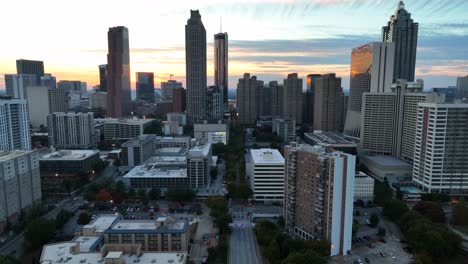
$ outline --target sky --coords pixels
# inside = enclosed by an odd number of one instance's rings
[[[106,63],[108,28],[122,25],[129,28],[132,87],[135,87],[135,71],[155,72],[155,86],[160,88],[160,81],[169,80],[170,76],[185,83],[185,25],[190,15],[190,9],[199,9],[207,32],[208,76],[208,85],[213,84],[213,35],[221,31],[229,34],[229,88],[235,88],[237,81],[246,71],[264,81],[277,80],[281,82],[288,73],[297,72],[302,78],[311,73],[324,73],[335,72],[342,80],[342,86],[347,90],[349,86],[349,69],[351,49],[371,41],[380,41],[381,29],[396,10],[398,0],[248,0],[180,0],[172,1],[150,0],[42,0],[2,1],[2,13],[0,20],[3,38],[0,42],[0,87],[4,87],[3,74],[16,72],[15,59],[43,60],[46,72],[51,73],[59,80],[77,80],[86,81],[89,87],[98,84],[98,65]],[[426,88],[451,86],[456,84],[456,77],[468,75],[468,0],[406,0],[406,8],[419,25],[416,78],[424,79]]]

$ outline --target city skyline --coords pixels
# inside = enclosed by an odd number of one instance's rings
[[[37,18],[37,24],[46,27],[49,34],[57,34],[60,38],[44,38],[44,31],[19,34],[28,28],[28,21],[18,21],[14,27],[8,27],[5,32],[14,42],[2,42],[0,52],[2,59],[0,66],[0,88],[5,88],[3,74],[15,73],[15,61],[20,58],[44,61],[45,71],[53,74],[59,80],[77,80],[86,81],[89,87],[99,84],[98,65],[106,63],[106,33],[109,27],[122,25],[129,28],[130,40],[132,89],[135,89],[135,71],[154,72],[156,87],[171,74],[185,85],[184,27],[190,8],[199,10],[207,30],[207,63],[208,85],[214,84],[213,75],[213,43],[212,36],[220,31],[220,17],[222,17],[222,31],[230,34],[230,66],[229,87],[233,89],[244,72],[249,72],[264,81],[283,80],[288,73],[297,72],[304,80],[306,74],[336,72],[338,77],[343,78],[343,88],[349,89],[349,69],[351,49],[371,41],[379,41],[382,28],[397,8],[398,1],[371,1],[365,0],[353,1],[339,0],[289,1],[269,0],[226,2],[218,1],[198,1],[195,7],[182,2],[164,4],[164,9],[156,8],[161,5],[157,3],[146,3],[149,7],[142,10],[138,6],[112,5],[112,12],[100,12],[105,6],[96,5],[90,10],[85,0],[83,5],[74,6],[75,12],[70,15],[67,11],[51,18],[39,16],[44,5],[33,2],[27,3],[31,8],[24,14],[32,19]],[[427,88],[456,85],[456,77],[466,75],[468,54],[466,45],[468,28],[462,12],[468,3],[464,1],[435,1],[409,0],[404,3],[414,19],[419,22],[420,31],[418,43],[416,78],[424,78]],[[125,7],[128,14],[138,10],[139,16],[119,16]],[[13,10],[19,8],[18,3],[6,3],[6,9]],[[14,11],[0,18],[5,22],[13,19]],[[59,8],[64,4],[57,1],[47,1]],[[30,39],[39,39],[34,48],[31,47]],[[67,21],[67,28],[55,20]],[[163,27],[157,24],[157,20],[165,20]]]

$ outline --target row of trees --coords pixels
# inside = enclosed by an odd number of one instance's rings
[[[460,226],[468,226],[468,209],[465,204],[464,200],[460,200],[455,206],[454,204],[452,215],[452,224]]]
[[[327,263],[326,256],[329,256],[330,243],[328,241],[298,240],[292,239],[283,233],[282,223],[284,222],[280,219],[277,224],[266,220],[262,221],[256,225],[255,230],[258,242],[262,248],[263,256],[272,264],[299,264],[306,263],[323,264]]]
[[[205,204],[210,208],[210,216],[214,219],[214,223],[219,230],[220,235],[221,234],[225,234],[229,232],[229,229],[228,224],[232,222],[232,218],[228,211],[228,206],[227,202],[223,196],[210,196],[205,200]]]

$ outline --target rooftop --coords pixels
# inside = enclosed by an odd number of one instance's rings
[[[422,192],[418,189],[415,187],[400,187],[400,189],[403,193],[404,192],[412,194],[421,194]]]
[[[172,218],[161,217],[156,220],[121,220],[117,221],[112,225],[110,229],[106,230],[106,233],[137,233],[141,232],[146,233],[186,233],[188,226],[188,221],[184,220],[176,220]]]
[[[0,150],[0,162],[16,158],[33,152],[34,151],[20,150]]]
[[[99,151],[95,150],[61,150],[56,152],[55,152],[45,155],[40,158],[40,160],[82,160],[99,153]]]
[[[79,242],[80,244],[80,250],[81,252],[85,252],[94,251],[94,250],[99,243],[103,240],[103,238],[99,236],[78,236],[73,239],[73,242]]]
[[[99,119],[94,119],[95,121],[95,123],[110,124],[121,124],[138,125],[142,125],[153,121],[155,119],[148,119],[128,118],[120,118],[122,119],[114,118],[101,118]]]
[[[187,171],[186,167],[182,168],[167,168],[155,167],[155,165],[149,166],[141,165],[134,168],[122,178],[187,178]]]
[[[138,146],[142,144],[146,144],[150,141],[155,139],[155,135],[149,134],[143,134],[126,142],[122,144],[122,147],[129,146]]]
[[[103,232],[111,226],[119,217],[118,215],[112,214],[104,214],[96,217],[92,222],[87,225],[86,225],[82,228],[91,228],[95,229],[95,232]]]
[[[340,145],[345,145],[356,146],[356,144],[350,141],[345,138],[341,134],[333,132],[314,131],[313,133],[306,133],[305,132],[304,137],[308,138],[318,144],[323,143],[321,144]]]
[[[279,151],[275,149],[252,149],[251,148],[250,153],[252,157],[252,160],[254,164],[284,164],[285,161],[283,157]]]
[[[205,157],[208,156],[209,153],[211,149],[211,144],[205,144],[203,145],[196,145],[192,147],[189,151],[188,155],[191,156],[201,156],[201,155]]]
[[[403,161],[396,158],[390,156],[378,155],[369,155],[362,158],[370,160],[372,162],[376,163],[381,166],[400,167],[411,167],[411,165]]]
[[[169,148],[160,148],[155,151],[155,155],[162,156],[185,156],[187,152],[187,148],[177,147],[171,147],[173,148],[167,147]]]

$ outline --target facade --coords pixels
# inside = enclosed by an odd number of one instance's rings
[[[198,123],[194,124],[194,139],[206,142],[210,144],[222,143],[227,144],[229,140],[229,124],[222,123],[221,121],[214,123],[210,123],[205,121],[204,123]]]
[[[190,148],[191,144],[190,145],[191,139],[190,137],[157,137],[156,140],[156,147],[157,149],[162,148]]]
[[[62,80],[57,83],[57,88],[62,90],[78,92],[81,93],[82,90],[81,85],[82,82],[80,81],[68,80]]]
[[[184,88],[180,87],[181,88],[177,88],[173,91],[172,106],[172,111],[176,113],[181,113],[185,112],[186,108],[186,91]]]
[[[468,126],[468,104],[463,104],[459,103],[451,104],[419,103],[418,107],[416,141],[415,145],[413,171],[413,181],[421,190],[431,193],[443,193],[457,195],[466,195],[468,192],[468,136],[467,132]]]
[[[304,133],[304,142],[312,146],[317,145],[324,147],[332,147],[334,150],[343,152],[349,154],[353,155],[357,155],[357,144],[345,138],[343,134],[334,132],[315,131],[312,133]]]
[[[179,125],[179,123],[174,121],[162,121],[162,130],[164,135],[169,136],[182,136],[183,134],[183,126]]]
[[[176,89],[182,88],[182,83],[175,80],[169,80],[166,82],[161,82],[161,94],[163,99],[165,100],[169,100],[173,99],[173,94]]]
[[[374,179],[363,172],[357,172],[355,176],[354,198],[354,201],[360,200],[364,202],[373,201],[374,191]]]
[[[107,93],[105,92],[94,92],[96,93],[92,93],[88,96],[90,96],[90,104],[92,108],[97,108],[106,109]]]
[[[17,74],[32,74],[36,75],[37,79],[37,83],[40,83],[40,77],[45,75],[44,74],[44,65],[43,61],[36,61],[32,60],[18,59],[20,60],[16,60],[16,64]]]
[[[99,82],[100,80],[99,87],[99,91],[102,92],[107,92],[107,64],[102,64],[104,65],[99,65]]]
[[[109,28],[108,35],[107,73],[107,116],[112,117],[125,117],[130,116],[132,106],[130,80],[130,65],[129,42],[129,37],[128,28],[121,26]]]
[[[8,222],[14,223],[19,220],[21,212],[32,208],[33,204],[41,201],[41,181],[39,173],[39,159],[37,151],[23,151],[15,150],[13,151],[0,151],[0,193],[3,193],[0,197],[0,232],[3,232]]]
[[[136,95],[137,100],[142,100],[147,102],[154,103],[155,101],[154,80],[154,73],[150,72],[137,72]]]
[[[398,80],[398,82],[392,85],[392,93],[363,93],[363,100],[362,116],[361,125],[361,142],[363,152],[367,154],[388,155],[412,163],[414,155],[414,140],[417,128],[416,121],[417,121],[418,103],[422,102],[443,101],[445,97],[443,95],[423,93],[423,83],[420,81],[415,83],[402,80]]]
[[[73,175],[79,172],[90,172],[93,170],[93,166],[99,161],[99,151],[95,150],[61,150],[56,152],[50,153],[39,158],[41,177],[64,177]]]
[[[315,80],[314,101],[314,111],[313,126],[314,130],[329,131],[343,131],[343,120],[344,94],[341,85],[341,78],[336,78],[336,74],[332,73],[330,74],[325,74]]]
[[[207,81],[206,60],[207,62],[206,51],[206,31],[201,19],[200,14],[198,10],[191,10],[191,15],[185,27],[186,74],[187,102],[187,112],[191,125],[195,119],[196,120],[203,119],[206,115],[206,101]]]
[[[281,116],[283,113],[283,86],[276,81],[270,81],[268,86],[270,91],[271,97],[271,111],[270,111],[272,116]]]
[[[143,134],[145,129],[150,126],[154,119],[135,119],[137,118],[129,119],[124,119],[106,118],[104,119],[97,119],[94,121],[104,126],[104,140],[123,140],[127,141]]]
[[[257,81],[257,100],[256,104],[257,108],[257,115],[260,116],[270,116],[271,112],[271,90],[269,86],[265,86],[263,81],[258,80],[260,81]]]
[[[49,142],[49,146],[59,149],[90,149],[96,147],[96,141],[94,129],[94,122],[93,113],[63,113],[57,112],[50,114],[47,118],[47,123]]]
[[[294,119],[282,118],[274,118],[272,122],[272,129],[273,133],[275,133],[280,137],[283,142],[288,143],[296,140],[296,136],[295,121]]]
[[[50,74],[47,73],[43,75],[45,76],[41,76],[40,79],[40,86],[46,86],[50,88],[50,89],[54,89],[58,87],[57,86],[56,77],[55,77]]]
[[[147,160],[154,154],[155,148],[156,136],[151,134],[145,134],[137,137],[126,142],[121,145],[122,152],[121,153],[121,158],[123,166],[128,166],[132,167],[143,164]]]
[[[187,155],[187,176],[189,180],[190,188],[197,190],[198,189],[203,189],[208,187],[211,179],[210,173],[212,158],[212,146],[208,143],[203,144],[205,145],[198,144],[192,147],[189,151]]]
[[[27,87],[32,86],[38,86],[37,77],[35,74],[5,74],[4,77],[5,79],[6,95],[11,97],[14,98],[26,99],[27,97]]]
[[[344,135],[357,139],[360,137],[360,128],[362,100],[362,94],[366,92],[389,92],[393,80],[393,76],[395,55],[395,43],[386,43],[372,42],[356,48],[352,50],[351,59],[350,90],[348,108],[344,130]]]
[[[254,125],[257,117],[257,85],[258,85],[256,76],[251,77],[249,73],[245,73],[243,78],[239,79],[237,86],[237,108],[239,119],[240,124],[245,125]]]
[[[410,178],[412,173],[412,166],[408,163],[399,159],[390,156],[378,155],[360,156],[360,164],[367,169],[370,175],[380,181],[384,181],[385,179],[398,178]]]
[[[297,73],[288,74],[287,79],[284,79],[283,102],[283,117],[288,118],[294,119],[297,125],[302,123],[302,105],[303,101],[302,90],[303,83],[302,79],[299,79]]]
[[[29,125],[29,118],[27,105],[27,101],[23,99],[11,99],[7,97],[4,98],[0,97],[0,150],[31,150],[31,139]]]
[[[253,197],[256,202],[261,202],[266,204],[275,203],[282,203],[284,198],[284,173],[285,162],[283,157],[279,151],[275,149],[251,149],[246,161],[246,166],[247,174],[250,178],[250,186],[253,192]]]
[[[223,33],[218,33],[214,35],[214,78],[215,86],[221,87],[223,96],[223,104],[227,109],[228,97],[228,36],[227,31]]]
[[[303,94],[303,115],[302,113],[304,123],[313,125],[314,115],[314,97],[316,88],[315,87],[316,80],[322,76],[321,74],[309,74],[308,76],[307,74],[306,85],[307,85],[306,90]]]
[[[466,76],[457,78],[457,87],[456,85],[457,93],[457,97],[461,99],[466,98],[464,99],[468,99],[468,75]]]
[[[320,146],[311,146],[294,143],[285,147],[285,181],[284,214],[286,230],[289,234],[297,238],[318,240],[325,239],[331,242],[330,255],[346,255],[351,248],[353,215],[353,204],[356,156],[334,151],[329,148],[324,148]]]
[[[182,113],[175,112],[173,113],[169,113],[166,115],[167,119],[167,121],[177,122],[179,125],[183,126],[187,125],[187,118],[186,114]]]
[[[47,117],[50,113],[61,112],[66,112],[68,108],[67,99],[67,92],[64,90],[55,89],[51,89],[45,86],[31,86],[27,88],[28,109],[30,122],[33,128],[39,128],[41,125],[46,126],[47,124]]]
[[[395,14],[390,17],[390,21],[382,29],[382,42],[387,43],[395,43],[393,78],[392,82],[396,82],[399,79],[404,79],[410,82],[414,81],[415,72],[416,56],[418,32],[418,23],[413,22],[411,18],[411,14],[406,11],[403,1],[400,1]]]
[[[212,119],[222,119],[223,117],[225,105],[224,101],[223,92],[223,88],[218,86],[211,86],[207,89],[206,104],[206,108],[207,106],[206,112],[207,118]]]

